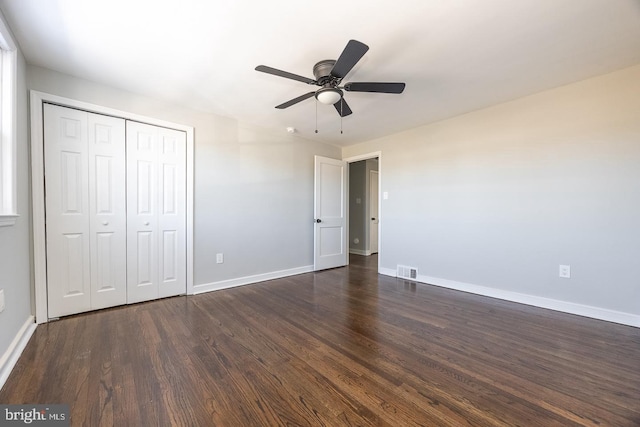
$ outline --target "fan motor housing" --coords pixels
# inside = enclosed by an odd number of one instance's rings
[[[328,85],[329,87],[333,87],[339,83],[339,79],[333,76],[331,76],[331,72],[336,62],[335,60],[324,60],[315,64],[313,68],[313,73],[318,85],[323,86]]]

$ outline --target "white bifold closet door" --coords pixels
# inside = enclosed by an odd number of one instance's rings
[[[125,120],[53,105],[45,104],[44,112],[47,269],[48,316],[52,318],[126,303],[126,232],[125,183]]]
[[[186,136],[185,132],[129,121],[127,121],[127,298],[129,303],[137,302],[177,295],[185,292],[186,288]]]
[[[182,294],[186,292],[186,133],[164,128],[54,105],[44,104],[44,121],[45,187],[48,317],[53,318],[113,306]]]

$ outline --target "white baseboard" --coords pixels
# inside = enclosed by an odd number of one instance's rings
[[[220,281],[196,285],[193,288],[193,294],[197,294],[235,287],[264,281],[282,278],[314,271],[312,265],[306,266],[255,275]]]
[[[598,307],[591,306],[558,300],[503,290],[445,279],[427,276],[419,275],[415,281],[455,290],[467,292],[480,295],[504,300],[557,311],[621,324],[636,327],[640,327],[640,316],[629,313],[621,312]],[[396,271],[392,269],[380,268],[378,273],[396,278]]]
[[[20,329],[4,354],[0,359],[0,389],[3,387],[15,365],[30,339],[36,328],[35,320],[33,316],[30,316]]]
[[[349,253],[357,255],[368,256],[372,255],[371,251],[367,250],[355,249],[351,249],[350,247],[349,252]]]
[[[397,273],[396,270],[392,269],[385,268],[379,267],[378,271],[379,273],[380,274],[393,277],[397,277]]]

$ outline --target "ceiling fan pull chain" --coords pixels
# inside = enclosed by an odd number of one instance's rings
[[[318,110],[317,105],[318,107],[318,102],[316,99],[315,106],[316,111],[316,115],[315,119],[316,118],[315,132],[317,135],[318,131],[318,123],[317,125],[318,121],[317,112]]]
[[[342,98],[341,97],[340,114],[340,118],[341,124],[340,122],[341,127],[340,129],[340,133],[343,134],[343,108],[344,102]]]

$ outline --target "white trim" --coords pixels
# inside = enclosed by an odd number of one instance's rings
[[[16,143],[17,133],[17,47],[1,13],[0,14],[0,92],[2,96],[0,102],[0,226],[14,226],[17,215],[17,147]]]
[[[352,249],[350,247],[349,252],[349,253],[357,255],[368,256],[369,256],[372,254],[370,250]]]
[[[35,301],[36,315],[37,324],[48,322],[46,284],[45,210],[44,186],[43,121],[43,103],[51,103],[96,113],[178,130],[186,132],[187,141],[187,163],[186,167],[187,179],[187,233],[186,237],[187,243],[186,253],[187,261],[187,294],[193,293],[193,233],[194,201],[194,127],[183,125],[97,105],[32,90],[30,94],[31,128],[32,205],[33,225]]]
[[[30,97],[30,113],[31,127],[30,132],[31,150],[31,163],[32,175],[31,179],[32,195],[32,219],[33,241],[34,283],[36,322],[40,324],[48,321],[46,279],[46,251],[45,228],[45,203],[44,180],[44,164],[43,141],[44,137],[43,120],[43,96],[31,90]]]
[[[367,214],[365,220],[368,224],[367,228],[368,232],[368,236],[367,243],[368,246],[367,251],[369,254],[373,253],[372,248],[372,231],[373,227],[371,225],[370,218],[372,217],[371,200],[371,188],[373,180],[373,175],[375,174],[377,182],[378,192],[378,210],[380,206],[379,202],[380,196],[380,185],[379,170],[370,169],[368,178],[367,183],[367,204],[366,208]],[[379,247],[379,227],[377,232],[377,244]],[[379,215],[375,215],[378,216],[378,222],[379,224]]]
[[[220,281],[197,285],[193,286],[193,294],[198,294],[235,287],[271,280],[297,275],[305,273],[313,272],[313,265],[306,266],[255,275]]]
[[[382,152],[380,151],[375,151],[377,152],[373,152],[359,155],[341,159],[347,162],[347,163],[351,163],[359,161],[382,157]]]
[[[396,270],[387,268],[379,267],[378,272],[380,274],[393,277],[397,277],[397,273]]]
[[[17,219],[20,215],[6,215],[0,214],[0,227],[5,226],[10,226],[15,224]]]
[[[488,287],[445,279],[420,275],[414,281],[446,288],[475,294],[532,306],[590,318],[612,322],[635,327],[640,327],[640,316],[633,314],[580,304],[531,295]],[[396,272],[391,269],[385,269],[379,273],[391,276],[396,278]]]
[[[20,329],[4,354],[0,359],[0,388],[1,390],[20,357],[36,328],[33,316],[30,316]]]

